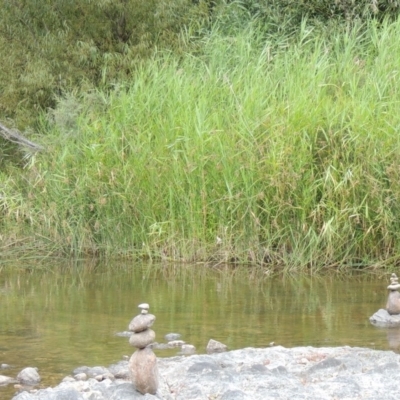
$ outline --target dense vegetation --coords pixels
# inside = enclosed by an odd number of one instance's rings
[[[341,267],[392,266],[398,263],[400,222],[399,115],[400,25],[397,1],[319,1],[295,2],[290,0],[225,2],[155,1],[59,1],[5,2],[0,33],[0,113],[3,120],[24,130],[25,134],[44,145],[46,151],[23,154],[4,142],[0,174],[3,184],[0,198],[3,254],[14,249],[24,253],[123,256],[170,260],[253,263],[291,269]]]

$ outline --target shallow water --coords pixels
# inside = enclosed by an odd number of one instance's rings
[[[117,332],[125,331],[131,319],[139,312],[137,305],[145,301],[150,304],[150,312],[156,315],[155,330],[158,342],[165,342],[164,335],[173,332],[181,333],[183,340],[196,346],[198,353],[204,353],[209,338],[223,342],[231,349],[269,346],[271,342],[288,347],[297,346],[340,346],[344,345],[396,350],[400,345],[400,330],[378,329],[369,324],[368,317],[385,305],[389,275],[383,279],[371,276],[341,277],[328,276],[322,277],[272,277],[250,269],[210,269],[201,265],[189,266],[171,266],[128,264],[102,265],[84,264],[72,267],[48,265],[41,269],[34,267],[30,269],[0,270],[0,364],[10,364],[10,369],[0,370],[1,374],[15,377],[20,370],[28,366],[38,367],[43,387],[57,384],[76,367],[84,365],[92,366],[101,365],[107,366],[134,352],[128,343],[129,338],[116,336]],[[10,399],[15,392],[13,385],[0,388],[0,399]],[[155,352],[160,357],[178,354],[176,350]]]

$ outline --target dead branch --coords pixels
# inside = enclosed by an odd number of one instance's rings
[[[26,146],[33,150],[38,151],[43,150],[43,147],[25,138],[21,133],[16,130],[12,130],[0,123],[0,135],[7,140],[10,141],[19,145]]]

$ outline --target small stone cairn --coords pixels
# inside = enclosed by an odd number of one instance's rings
[[[156,336],[154,331],[150,328],[156,319],[154,315],[148,313],[149,308],[149,304],[143,303],[137,307],[142,310],[140,314],[133,318],[129,325],[129,331],[133,332],[129,340],[129,344],[139,349],[134,352],[129,361],[129,368],[132,381],[136,389],[143,394],[156,394],[159,383],[159,377],[157,365],[157,359],[151,348],[147,346],[154,342]]]
[[[398,282],[398,278],[396,274],[392,273],[390,280],[390,285],[386,288],[390,291],[389,294],[386,306],[386,309],[390,315],[395,315],[400,314],[400,294],[397,289],[400,289],[400,285]]]
[[[389,291],[388,300],[387,298],[386,308],[378,310],[375,314],[370,317],[370,321],[373,325],[381,327],[400,327],[400,295],[399,291],[400,287],[396,273],[392,273],[390,279],[390,285],[386,287]]]

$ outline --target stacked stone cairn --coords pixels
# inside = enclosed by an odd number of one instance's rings
[[[397,289],[400,289],[400,284],[399,284],[397,275],[393,272],[390,279],[390,285],[386,288],[389,290],[389,294],[387,302],[386,307],[387,312],[391,315],[395,315],[400,314],[400,294]]]
[[[396,327],[400,327],[400,295],[399,291],[400,287],[396,273],[392,273],[390,279],[390,283],[387,287],[389,294],[387,300],[385,309],[380,309],[372,315],[369,319],[372,325],[379,327],[389,327],[391,328]],[[391,338],[390,341],[394,341]]]
[[[154,315],[148,313],[149,308],[149,304],[143,303],[137,307],[142,310],[140,314],[133,318],[129,325],[129,331],[133,332],[129,340],[129,344],[139,349],[134,352],[129,361],[129,368],[132,381],[137,391],[143,394],[156,394],[159,383],[159,377],[157,365],[157,359],[151,348],[147,346],[154,342],[156,336],[154,331],[150,328],[156,319]]]

